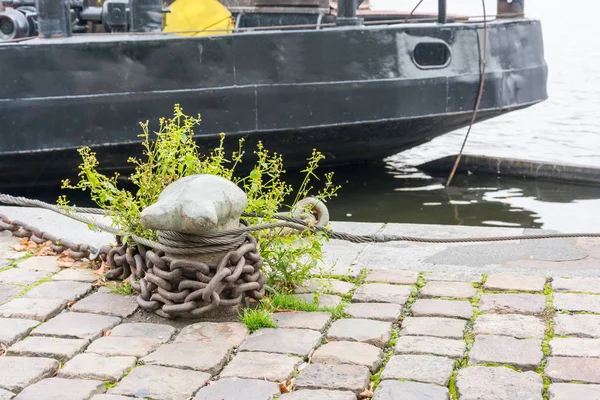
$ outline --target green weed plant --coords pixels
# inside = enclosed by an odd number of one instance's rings
[[[274,217],[277,213],[293,209],[298,201],[308,196],[324,201],[335,197],[339,188],[332,183],[333,173],[327,173],[320,177],[315,173],[324,157],[322,153],[314,150],[302,172],[304,178],[299,187],[295,189],[284,181],[285,168],[281,154],[270,152],[259,142],[254,152],[255,164],[247,175],[239,176],[234,173],[243,160],[245,154],[243,138],[238,141],[238,150],[227,156],[224,146],[225,135],[221,134],[219,146],[203,157],[194,139],[194,128],[202,122],[200,116],[187,116],[179,105],[175,105],[173,118],[161,118],[158,132],[150,135],[148,122],[140,123],[142,130],[142,158],[132,157],[127,160],[133,166],[133,172],[128,178],[136,190],[130,191],[119,186],[119,173],[109,176],[99,172],[99,162],[95,152],[88,147],[78,149],[82,162],[79,166],[79,181],[74,184],[67,180],[63,180],[63,188],[89,191],[92,200],[112,218],[112,224],[124,230],[123,241],[129,243],[131,234],[157,241],[157,232],[142,226],[139,219],[142,210],[156,202],[161,192],[171,183],[183,177],[195,174],[210,174],[223,177],[233,182],[245,191],[249,201],[246,212],[261,215],[247,220],[251,224],[266,223],[278,221]],[[267,277],[267,283],[274,291],[286,293],[302,282],[313,272],[318,272],[322,254],[322,243],[328,238],[325,232],[314,233],[307,229],[303,232],[295,231],[282,236],[282,230],[255,232],[264,261],[264,271]],[[65,196],[61,196],[56,204],[66,206],[70,203]],[[314,181],[321,181],[322,187],[317,191],[313,185]],[[294,198],[290,205],[286,203],[287,198]]]

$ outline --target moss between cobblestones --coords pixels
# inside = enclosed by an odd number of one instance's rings
[[[6,271],[11,269],[15,267],[14,266],[10,264],[5,267],[0,268],[0,272]]]
[[[543,293],[546,298],[546,310],[543,316],[545,324],[546,325],[544,338],[541,345],[543,357],[536,371],[542,377],[544,384],[543,393],[542,395],[544,400],[548,400],[548,388],[551,383],[550,379],[544,373],[547,362],[547,358],[551,355],[551,351],[549,343],[554,337],[554,323],[553,318],[556,312],[553,305],[553,295],[554,293],[551,286],[551,277],[546,282]]]
[[[25,260],[35,255],[31,252],[27,252],[27,254],[20,258],[15,259],[6,261],[10,261],[8,265],[2,268],[0,268],[0,272],[2,272],[16,267],[20,262]]]
[[[557,314],[570,315],[600,315],[600,312],[581,311],[558,311]]]
[[[23,296],[28,292],[34,288],[48,282],[52,281],[52,278],[53,274],[52,274],[30,285],[14,285],[16,286],[20,286],[24,287],[24,290],[17,294],[13,299],[21,298]]]
[[[537,291],[533,291],[513,290],[493,290],[483,289],[483,293],[486,294],[532,294],[539,295],[543,294],[543,292]]]
[[[116,387],[119,382],[110,382],[106,381],[105,383],[104,381],[104,385],[106,389],[107,390],[108,390],[112,388]]]
[[[405,317],[412,315],[411,307],[418,297],[419,291],[425,284],[426,282],[424,278],[424,272],[420,272],[418,277],[416,286],[412,292],[411,295],[404,305],[398,323],[394,323],[392,327],[392,331],[390,339],[384,349],[384,355],[381,366],[377,372],[370,375],[370,380],[373,384],[373,391],[375,391],[381,380],[381,375],[391,357],[395,354],[395,346],[397,342],[401,324]]]
[[[458,391],[456,387],[456,380],[459,370],[468,366],[468,354],[474,344],[475,338],[473,331],[475,321],[478,316],[482,314],[479,310],[479,302],[482,294],[484,293],[483,288],[483,284],[488,277],[484,273],[481,285],[477,286],[473,285],[477,290],[476,294],[469,300],[473,308],[473,315],[466,325],[464,336],[465,350],[462,360],[456,360],[453,373],[450,378],[448,386],[451,400],[458,400]]]

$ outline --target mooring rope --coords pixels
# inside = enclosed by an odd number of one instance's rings
[[[167,253],[178,255],[203,254],[230,250],[237,248],[245,241],[248,234],[253,232],[278,228],[289,228],[301,231],[308,230],[313,233],[324,232],[328,238],[346,241],[354,243],[383,243],[399,241],[442,244],[447,243],[493,242],[504,241],[567,238],[600,237],[600,233],[550,233],[530,235],[521,235],[480,237],[443,238],[419,237],[389,234],[358,235],[341,232],[337,232],[327,228],[312,224],[297,218],[278,214],[272,217],[281,221],[250,226],[242,219],[242,227],[199,235],[193,235],[169,231],[158,231],[159,242],[128,233],[124,228],[111,226],[80,214],[83,213],[101,215],[107,215],[105,210],[94,208],[70,207],[61,207],[40,201],[21,197],[16,197],[0,193],[0,203],[29,207],[38,207],[52,211],[120,237],[127,235],[136,243]],[[263,217],[255,213],[244,213],[241,217]]]
[[[446,183],[444,187],[448,188],[452,181],[462,156],[466,144],[480,107],[480,103],[482,97],[485,79],[485,75],[487,60],[487,18],[486,14],[485,0],[482,0],[483,14],[484,17],[483,22],[483,46],[481,60],[481,66],[480,83],[472,116],[469,126],[454,164]]]

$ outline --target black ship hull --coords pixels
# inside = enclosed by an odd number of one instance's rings
[[[327,164],[347,164],[384,158],[469,124],[480,83],[484,27],[482,23],[456,23],[441,25],[432,23],[345,27],[315,30],[264,31],[205,37],[178,37],[166,35],[100,35],[96,38],[35,39],[22,43],[0,44],[0,186],[32,185],[73,175],[80,160],[75,149],[88,145],[97,151],[102,165],[109,170],[124,169],[129,156],[141,154],[139,122],[149,120],[151,128],[157,126],[159,117],[172,115],[174,103],[180,104],[186,114],[202,114],[202,123],[196,133],[199,144],[206,150],[217,144],[219,132],[227,133],[227,143],[236,146],[238,137],[245,137],[248,149],[260,139],[268,149],[282,153],[289,169],[300,166],[315,148],[327,155]],[[488,22],[485,84],[477,121],[533,105],[546,99],[547,68],[544,57],[540,22],[524,19]]]

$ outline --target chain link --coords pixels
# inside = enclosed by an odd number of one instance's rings
[[[266,278],[261,269],[263,261],[255,238],[248,233],[238,248],[229,252],[216,264],[180,259],[166,256],[164,251],[153,251],[140,244],[134,245],[122,244],[118,235],[116,247],[104,246],[98,250],[86,244],[77,244],[42,231],[24,222],[13,221],[0,213],[0,231],[10,231],[16,237],[27,238],[40,245],[49,241],[53,251],[60,253],[66,250],[73,259],[91,259],[95,255],[109,264],[110,268],[104,276],[109,280],[124,280],[129,278],[131,286],[138,294],[136,299],[141,308],[154,312],[166,318],[172,318],[178,316],[198,317],[221,306],[235,306],[242,303],[247,298],[262,299],[265,293],[264,285]]]
[[[90,259],[95,259],[94,255],[98,255],[98,250],[92,246],[85,244],[77,244],[73,242],[42,231],[26,223],[14,220],[10,220],[7,216],[0,214],[0,231],[10,231],[14,236],[22,238],[27,238],[39,245],[51,241],[50,246],[53,251],[57,253],[61,253],[66,250],[72,258],[77,260],[85,258]],[[107,250],[108,246],[103,246],[105,253]]]
[[[169,319],[177,316],[198,317],[220,306],[234,306],[240,304],[248,297],[257,300],[263,299],[265,291],[264,285],[266,278],[261,269],[263,260],[259,252],[256,239],[251,235],[247,235],[246,240],[237,250],[230,251],[216,264],[169,257],[162,251],[153,251],[140,244],[134,246],[120,245],[111,249],[107,258],[111,269],[105,274],[106,278],[124,280],[128,278],[133,289],[139,293],[136,299],[141,308],[154,312]]]

